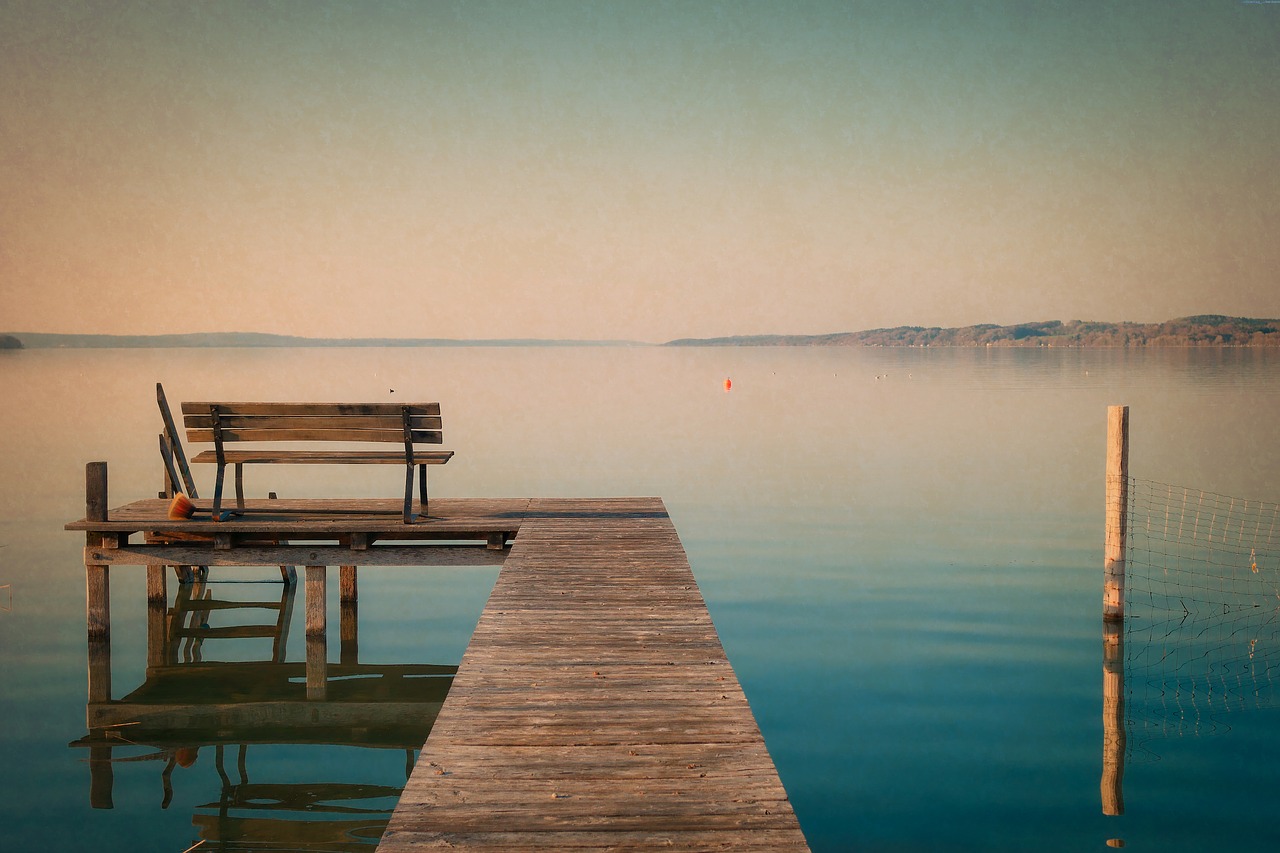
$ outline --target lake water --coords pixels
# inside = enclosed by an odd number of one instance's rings
[[[84,463],[109,461],[112,504],[154,495],[160,483],[154,382],[163,382],[170,399],[440,400],[452,463],[430,472],[433,496],[661,496],[669,508],[719,631],[813,850],[1090,850],[1117,839],[1138,850],[1276,850],[1275,768],[1280,757],[1280,712],[1268,700],[1220,714],[1212,727],[1182,726],[1130,748],[1123,774],[1124,815],[1102,814],[1102,524],[1106,405],[1129,404],[1133,476],[1255,499],[1280,500],[1280,352],[1237,350],[1038,350],[542,348],[432,348],[428,349],[55,350],[0,353],[0,788],[0,849],[184,850],[208,834],[260,831],[294,849],[361,849],[370,832],[352,829],[338,847],[300,841],[317,823],[385,819],[413,755],[397,744],[252,743],[247,748],[137,742],[123,726],[109,763],[91,764],[87,743],[83,538],[61,527],[84,514]],[[457,665],[497,569],[385,569],[361,572],[359,660],[377,665]],[[148,680],[143,570],[123,566],[112,571],[112,696],[120,700]],[[385,470],[334,467],[248,472],[249,494],[395,496],[399,482]],[[271,569],[215,570],[210,591],[218,599],[279,600],[282,590]],[[270,660],[272,642],[258,638],[207,640],[195,655],[207,662]],[[305,660],[300,618],[283,649],[288,662]],[[337,597],[331,593],[329,660],[339,660]],[[1263,642],[1252,653],[1280,667],[1280,653]],[[211,491],[210,471],[197,471],[203,492]]]

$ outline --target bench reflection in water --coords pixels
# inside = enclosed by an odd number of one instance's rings
[[[70,745],[89,750],[91,807],[112,809],[115,764],[151,761],[159,768],[160,806],[167,809],[174,797],[173,773],[211,751],[221,788],[192,815],[201,839],[220,849],[256,849],[263,844],[313,850],[357,849],[377,843],[399,798],[400,786],[331,780],[344,774],[341,760],[323,766],[326,778],[310,782],[251,780],[251,745],[343,746],[403,751],[406,781],[451,684],[456,666],[421,664],[367,664],[359,661],[356,601],[342,603],[340,663],[314,667],[315,656],[325,659],[324,638],[307,637],[309,664],[287,660],[286,647],[297,586],[289,584],[246,588],[279,590],[278,600],[237,600],[215,597],[212,586],[202,581],[180,586],[172,606],[160,600],[148,604],[148,657],[145,681],[119,700],[111,697],[109,640],[89,640],[90,697],[86,707],[88,734]],[[232,647],[231,638],[271,644],[265,660],[217,660],[220,646]]]

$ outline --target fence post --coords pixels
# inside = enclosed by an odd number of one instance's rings
[[[1123,778],[1126,737],[1124,725],[1124,654],[1123,650],[1128,484],[1128,406],[1109,406],[1107,415],[1108,435],[1106,466],[1106,509],[1104,542],[1103,653],[1103,769],[1101,781],[1102,812],[1106,815],[1124,814]]]
[[[1128,491],[1128,406],[1109,406],[1108,411],[1108,437],[1106,471],[1106,513],[1104,551],[1104,584],[1103,617],[1105,621],[1124,621],[1124,604]]]

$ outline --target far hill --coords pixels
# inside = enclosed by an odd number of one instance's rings
[[[820,335],[765,335],[676,340],[668,342],[666,346],[837,346],[974,347],[978,346],[1039,347],[1234,346],[1280,347],[1280,320],[1230,317],[1221,315],[1197,315],[1154,324],[1077,321],[1044,321],[1005,326],[986,324],[953,328],[909,326]]]

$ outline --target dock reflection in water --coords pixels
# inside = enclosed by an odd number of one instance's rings
[[[383,833],[403,787],[322,779],[311,782],[251,780],[253,745],[338,746],[404,751],[406,781],[452,682],[456,666],[421,664],[371,664],[359,662],[357,601],[342,602],[340,663],[328,663],[324,636],[307,637],[307,662],[288,662],[286,651],[297,585],[253,588],[280,590],[278,600],[235,600],[215,598],[211,585],[201,580],[180,586],[171,607],[165,598],[149,602],[146,680],[122,698],[111,698],[110,638],[89,640],[89,700],[86,707],[88,734],[69,745],[89,751],[91,807],[112,809],[115,764],[151,761],[158,765],[159,807],[168,808],[174,798],[174,769],[191,766],[210,747],[220,785],[192,816],[201,840],[220,850],[251,849],[351,850],[372,848]],[[218,647],[233,639],[270,641],[270,658],[263,660],[217,660]],[[324,763],[325,774],[342,775],[342,762]]]

